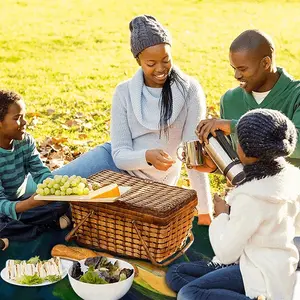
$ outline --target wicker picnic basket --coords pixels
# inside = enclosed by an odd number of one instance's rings
[[[153,264],[163,266],[167,265],[184,253],[190,246],[194,239],[191,231],[195,208],[197,204],[197,197],[196,192],[192,190],[169,186],[164,184],[106,170],[89,177],[89,182],[97,182],[104,186],[115,182],[120,186],[128,186],[132,188],[124,194],[114,203],[71,202],[72,215],[74,227],[65,240],[69,240],[75,237],[78,244],[87,247],[111,252],[118,255],[150,260]]]

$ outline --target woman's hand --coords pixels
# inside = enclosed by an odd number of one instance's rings
[[[202,120],[198,125],[196,131],[196,133],[201,143],[208,143],[208,135],[211,133],[215,138],[216,134],[215,130],[222,130],[225,135],[229,135],[231,132],[231,121],[229,120],[220,119],[212,118],[214,119],[210,119]]]
[[[229,213],[229,206],[226,202],[226,201],[221,198],[218,194],[215,194],[213,199],[214,209],[214,216],[216,217],[222,213],[230,214]]]
[[[165,171],[169,169],[176,161],[167,153],[164,150],[160,149],[152,149],[146,151],[146,161],[151,164],[157,169],[163,171]]]

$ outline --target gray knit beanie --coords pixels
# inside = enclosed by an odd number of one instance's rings
[[[237,125],[237,134],[240,145],[247,157],[255,157],[261,159],[274,159],[283,156],[283,157],[288,156],[294,151],[297,141],[297,131],[293,123],[287,117],[277,110],[265,109],[255,109],[244,114],[240,119]]]
[[[130,41],[131,45],[131,51],[134,57],[136,58],[140,52],[149,47],[160,44],[167,44],[171,45],[171,37],[166,29],[164,29],[162,25],[152,16],[148,15],[143,15],[135,17],[130,23],[129,26],[131,33]]]

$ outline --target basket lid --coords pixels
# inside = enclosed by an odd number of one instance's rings
[[[121,186],[129,186],[132,188],[120,197],[115,202],[108,205],[118,206],[143,213],[152,215],[163,218],[169,216],[191,202],[198,198],[195,190],[187,189],[168,185],[145,179],[143,179],[128,175],[108,170],[104,170],[89,177],[89,182],[96,182],[103,186],[110,184],[115,183]]]

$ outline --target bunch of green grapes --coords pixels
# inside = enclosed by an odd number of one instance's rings
[[[59,175],[55,175],[54,178],[46,178],[42,183],[37,185],[37,194],[42,196],[53,195],[57,196],[82,195],[89,195],[89,189],[87,179],[79,176],[74,175],[70,177],[66,175],[63,176]]]

